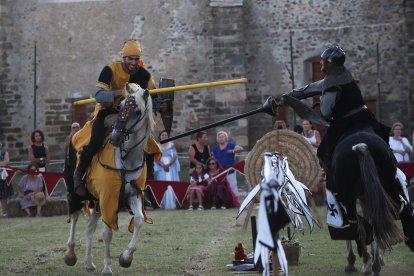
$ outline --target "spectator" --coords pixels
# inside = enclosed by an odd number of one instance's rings
[[[237,197],[235,200],[231,192],[231,189],[227,181],[224,177],[219,177],[218,175],[222,170],[218,168],[220,167],[216,159],[212,157],[207,160],[208,169],[207,170],[208,181],[208,185],[206,189],[211,197],[212,205],[211,209],[214,210],[218,208],[224,209],[232,207],[239,207],[234,205],[234,200],[237,201]],[[213,178],[217,176],[217,178]]]
[[[216,138],[218,145],[214,146],[212,150],[214,158],[217,160],[224,170],[229,168],[235,164],[235,154],[243,151],[243,147],[240,146],[233,143],[229,143],[228,140],[229,140],[228,135],[226,131],[219,131],[216,136]],[[230,170],[226,177],[234,194],[238,197],[239,191],[238,193],[237,180],[235,170]]]
[[[39,129],[37,129],[32,132],[30,137],[31,139],[32,145],[28,148],[29,159],[31,163],[36,163],[38,166],[38,170],[43,172],[46,171],[46,165],[49,163],[50,159],[49,151],[48,147],[44,144],[44,136],[43,132]]]
[[[194,195],[195,197],[196,195],[198,202],[198,210],[202,210],[204,209],[203,205],[203,201],[205,188],[207,184],[208,175],[204,173],[204,167],[201,163],[197,163],[199,164],[196,164],[195,169],[192,173],[190,177],[190,182],[188,198],[189,202],[189,209],[187,210],[193,210]]]
[[[13,187],[7,183],[6,176],[7,178],[7,170],[6,173],[3,178],[3,173],[1,174],[0,181],[0,196],[2,211],[2,215],[3,217],[7,216],[7,203],[9,198],[14,194]],[[4,150],[3,151],[3,146],[1,142],[0,144],[0,171],[4,170],[6,169],[2,168],[8,166],[10,161],[8,152]]]
[[[302,124],[303,128],[302,136],[316,149],[318,148],[321,142],[321,138],[319,132],[313,128],[313,127],[312,123],[308,120],[304,120]]]
[[[180,181],[179,177],[180,165],[177,154],[176,148],[172,142],[161,144],[162,156],[160,161],[155,160],[154,165],[154,172],[156,181],[157,180],[174,181]],[[166,130],[162,130],[159,134],[158,138],[160,142],[161,141],[170,138]]]
[[[39,217],[41,216],[41,209],[44,204],[46,200],[43,191],[43,182],[41,177],[35,173],[40,169],[36,163],[30,163],[27,168],[30,172],[22,177],[17,187],[18,194],[18,198],[20,202],[21,207],[26,213],[29,218],[31,214],[29,207],[36,206],[37,210],[36,216]]]
[[[412,138],[411,136],[412,143],[410,144],[414,146],[414,130],[412,133]]]
[[[295,125],[293,131],[297,133],[302,135],[303,129],[304,128],[300,125]]]
[[[164,194],[164,195],[160,204],[161,208],[168,210],[176,209],[177,199],[177,197],[171,185],[168,185],[167,189]]]
[[[203,131],[196,133],[196,142],[189,147],[188,156],[189,154],[190,164],[190,169],[189,173],[191,176],[191,174],[194,170],[196,164],[200,163],[201,164],[206,168],[206,160],[212,156],[210,148],[207,144],[208,139],[207,132]]]
[[[69,144],[70,146],[72,136],[78,131],[80,130],[80,124],[77,122],[73,122],[71,126],[71,130],[70,134],[66,137],[64,145],[64,151],[66,154]]]
[[[402,123],[401,122],[397,122],[392,125],[391,131],[392,135],[392,136],[389,137],[389,143],[390,147],[392,150],[397,162],[406,162],[410,161],[410,154],[413,149],[412,144],[411,146],[407,138],[403,137],[402,136],[402,132],[404,127]]]

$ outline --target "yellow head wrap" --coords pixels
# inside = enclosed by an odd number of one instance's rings
[[[136,40],[131,39],[126,41],[120,53],[120,54],[122,57],[131,56],[141,56],[142,51],[141,46],[141,44]]]

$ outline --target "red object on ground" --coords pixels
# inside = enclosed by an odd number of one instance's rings
[[[242,261],[247,258],[247,257],[244,251],[243,245],[240,243],[239,242],[237,246],[236,246],[234,250],[235,260],[238,261]]]

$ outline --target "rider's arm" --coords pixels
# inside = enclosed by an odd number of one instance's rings
[[[304,87],[292,90],[290,93],[284,94],[300,100],[315,96],[322,94],[323,86],[323,81],[325,80],[321,80],[313,83],[309,84]]]
[[[115,101],[115,97],[117,96],[121,96],[125,95],[123,90],[109,91],[110,87],[110,83],[112,78],[112,71],[109,66],[105,66],[101,72],[96,86],[96,90],[95,99],[97,103],[112,103]]]
[[[114,102],[116,96],[124,96],[124,92],[123,90],[107,91],[99,87],[96,87],[96,90],[95,99],[97,103],[110,103]]]

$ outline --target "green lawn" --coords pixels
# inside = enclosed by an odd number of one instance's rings
[[[119,222],[120,230],[114,233],[112,243],[113,275],[224,275],[232,273],[226,265],[232,262],[234,246],[239,242],[243,243],[249,253],[253,250],[250,223],[246,231],[242,229],[244,215],[237,221],[235,220],[236,208],[226,210],[214,210],[197,211],[177,210],[171,211],[157,210],[148,212],[154,221],[154,225],[144,225],[139,240],[135,258],[130,268],[119,268],[117,257],[128,244],[131,234],[126,230],[131,215],[121,212]],[[78,230],[76,235],[78,263],[73,267],[66,266],[63,261],[68,235],[69,226],[66,222],[66,215],[56,217],[32,218],[0,218],[1,253],[0,258],[0,275],[90,275],[84,271],[83,265],[86,218],[80,217],[78,224]],[[296,234],[303,246],[298,266],[290,266],[290,275],[349,275],[343,272],[346,261],[345,241],[330,241],[327,227],[309,233],[308,229],[303,236]],[[399,244],[390,252],[385,252],[384,260],[386,265],[380,275],[413,275],[414,263],[414,255],[405,245]],[[98,227],[93,248],[94,259],[99,273],[103,266],[103,243],[101,239],[102,228]],[[358,258],[356,267],[360,270],[361,262]],[[321,215],[325,215],[324,208],[320,207]],[[287,235],[284,231],[281,235]]]

